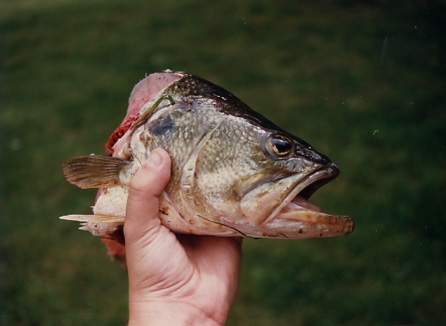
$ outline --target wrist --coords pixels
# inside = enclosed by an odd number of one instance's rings
[[[219,326],[224,325],[224,320],[221,324],[200,310],[192,304],[184,302],[173,302],[151,301],[149,302],[129,302],[129,326],[140,326],[144,325],[159,326],[166,326],[170,325],[183,326],[203,325],[204,326]]]

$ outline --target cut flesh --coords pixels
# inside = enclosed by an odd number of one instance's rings
[[[114,152],[118,152],[125,143],[126,142],[127,132],[133,123],[138,119],[140,111],[146,103],[150,101],[163,90],[176,81],[184,77],[184,73],[174,73],[166,71],[162,73],[154,73],[141,80],[133,89],[129,99],[129,104],[126,116],[122,122],[111,135],[106,145],[105,146],[107,155],[112,156]]]

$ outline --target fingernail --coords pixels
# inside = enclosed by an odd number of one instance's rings
[[[157,168],[161,165],[162,161],[162,158],[160,154],[159,155],[156,151],[152,151],[150,155],[147,162],[147,165],[152,168]]]

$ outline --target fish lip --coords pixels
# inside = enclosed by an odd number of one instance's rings
[[[335,179],[340,173],[339,168],[333,163],[329,164],[331,165],[321,167],[305,177],[304,179],[299,181],[299,182],[296,186],[292,191],[297,188],[301,188],[297,195],[292,198],[299,196],[307,200],[320,188],[324,185]]]
[[[330,165],[321,166],[318,168],[307,174],[304,178],[300,179],[288,194],[283,201],[269,216],[265,222],[268,223],[273,220],[296,198],[300,196],[306,200],[310,198],[313,193],[321,187],[338,176],[340,172],[339,168],[333,163],[328,164]]]
[[[343,235],[353,232],[354,228],[354,221],[348,216],[327,214],[321,211],[320,208],[306,201],[315,191],[339,175],[339,168],[333,163],[322,167],[309,174],[296,185],[286,198],[283,205],[274,215],[269,218],[268,224],[285,238],[303,239],[307,239],[319,237],[331,237]],[[299,205],[299,201],[307,202],[304,206]]]

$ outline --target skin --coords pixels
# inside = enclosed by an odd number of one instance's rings
[[[129,325],[224,325],[238,287],[240,268],[242,238],[224,238],[208,236],[182,235],[175,234],[161,224],[158,216],[159,198],[170,177],[170,158],[166,151],[157,148],[151,153],[150,158],[131,180],[130,189],[126,212],[126,222],[124,228],[129,281]]]

